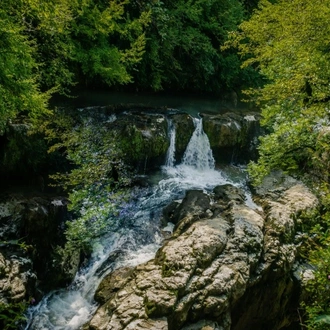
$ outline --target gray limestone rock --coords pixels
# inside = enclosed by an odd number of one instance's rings
[[[187,330],[201,329],[208,330],[279,329],[281,325],[289,324],[290,319],[284,315],[283,307],[288,308],[296,288],[293,278],[293,266],[296,261],[296,249],[292,241],[295,231],[295,220],[302,210],[315,207],[318,201],[304,185],[298,183],[280,190],[277,199],[264,197],[263,205],[267,205],[264,213],[250,208],[243,203],[241,192],[232,186],[217,188],[214,193],[216,203],[228,204],[222,213],[206,212],[209,206],[208,197],[201,192],[189,192],[181,205],[177,209],[178,223],[173,235],[157,253],[155,259],[136,267],[134,271],[125,269],[118,270],[106,277],[100,286],[108,300],[101,305],[88,325],[86,329],[152,329]],[[122,273],[122,277],[116,283],[113,279]]]

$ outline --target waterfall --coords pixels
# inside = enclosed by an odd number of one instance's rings
[[[173,167],[175,163],[175,150],[176,132],[175,127],[172,121],[170,120],[168,120],[168,126],[169,134],[168,132],[170,143],[170,144],[169,148],[167,152],[165,164],[166,167]]]
[[[94,251],[88,265],[81,269],[77,274],[72,284],[68,288],[52,292],[43,298],[39,304],[30,308],[28,312],[28,320],[25,330],[77,330],[90,319],[97,307],[93,299],[94,293],[104,276],[115,269],[124,266],[134,266],[145,262],[153,258],[162,241],[160,230],[160,221],[163,208],[175,199],[183,198],[187,189],[195,189],[210,190],[219,184],[234,183],[214,168],[214,161],[207,136],[203,131],[201,119],[194,119],[195,130],[184,154],[181,164],[175,165],[174,153],[175,149],[175,131],[172,124],[169,130],[170,146],[166,164],[163,168],[162,179],[152,186],[147,188],[136,188],[132,190],[132,199],[122,207],[116,224],[112,225],[102,239],[94,243]]]
[[[209,141],[207,136],[203,130],[202,118],[193,118],[195,129],[184,153],[181,163],[172,167],[166,166],[163,169],[165,173],[169,176],[168,181],[172,181],[180,185],[181,189],[200,189],[204,190],[211,189],[222,182],[228,182],[228,178],[224,177],[223,173],[215,170],[215,163]]]
[[[182,164],[193,167],[200,170],[205,170],[214,169],[215,165],[215,160],[214,160],[208,137],[203,130],[203,126],[202,119],[197,118],[193,118],[195,127],[195,131],[194,131],[189,143],[184,154]]]

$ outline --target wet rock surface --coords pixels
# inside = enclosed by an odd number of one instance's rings
[[[183,114],[178,113],[177,114],[173,114],[168,116],[169,119],[172,120],[173,125],[176,130],[177,134],[177,137],[175,143],[175,160],[180,163],[180,159],[181,160],[192,135],[194,131],[194,126],[192,118],[188,114],[182,113]]]
[[[292,242],[295,232],[295,220],[302,210],[315,207],[318,203],[316,199],[304,185],[294,181],[291,186],[281,188],[277,198],[270,199],[265,195],[258,195],[265,210],[251,208],[245,205],[242,192],[238,188],[228,185],[215,188],[213,195],[209,196],[200,191],[189,191],[179,206],[173,208],[178,220],[172,237],[158,250],[155,259],[131,269],[120,269],[107,276],[100,285],[97,296],[101,305],[85,329],[168,329],[172,330],[187,329],[233,329],[237,330],[250,329],[279,329],[293,321],[292,309],[297,302],[294,297],[299,295],[299,286],[293,273],[297,272],[296,247]]]
[[[117,139],[119,140],[126,163],[134,166],[139,173],[144,173],[148,170],[156,168],[165,163],[164,162],[169,144],[167,133],[167,122],[164,114],[154,113],[148,113],[144,111],[130,111],[116,115],[112,115],[112,120],[108,120],[106,124],[110,130],[117,132]]]

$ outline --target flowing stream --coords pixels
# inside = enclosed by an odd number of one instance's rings
[[[153,258],[162,241],[162,236],[160,230],[160,221],[162,208],[175,199],[181,199],[188,189],[200,189],[208,191],[220,184],[230,183],[244,188],[244,180],[234,182],[221,172],[216,170],[214,160],[208,139],[202,128],[202,119],[194,118],[195,130],[182,159],[181,164],[175,166],[175,142],[176,134],[173,126],[169,121],[169,132],[170,144],[165,165],[163,166],[160,180],[149,188],[138,188],[132,191],[132,198],[122,210],[117,222],[94,246],[93,254],[88,264],[80,269],[70,287],[52,292],[43,298],[39,304],[30,308],[28,312],[28,321],[25,329],[44,330],[73,330],[78,329],[91,318],[97,307],[93,299],[94,294],[103,277],[111,271],[122,266],[134,266],[145,262]],[[164,230],[172,231],[173,226],[170,222]],[[248,192],[246,196],[247,203],[252,203]]]

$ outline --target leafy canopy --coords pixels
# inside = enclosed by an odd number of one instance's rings
[[[269,130],[269,134],[261,139],[259,163],[250,165],[250,173],[256,181],[273,169],[282,169],[289,173],[293,174],[299,171],[313,170],[313,174],[322,177],[325,163],[321,158],[325,156],[322,150],[329,137],[325,130],[328,124],[328,117],[330,94],[329,80],[330,76],[330,31],[327,23],[330,13],[330,1],[293,0],[289,1],[280,0],[273,3],[269,1],[262,0],[250,19],[242,23],[238,32],[231,33],[230,40],[227,44],[238,48],[239,53],[246,58],[242,66],[250,66],[259,71],[264,78],[264,87],[246,92],[262,107],[263,124]]]
[[[149,88],[155,90],[169,89],[176,90],[191,90],[219,92],[222,87],[233,87],[239,74],[238,70],[240,63],[235,54],[230,52],[222,53],[219,48],[227,38],[228,31],[236,30],[238,24],[243,20],[244,12],[243,6],[239,0],[228,0],[220,1],[216,0],[204,1],[197,0],[161,1],[145,2],[144,7],[151,9],[151,22],[148,27],[146,33],[147,40],[146,45],[146,51],[139,66],[139,70],[135,76],[136,83],[143,88]]]
[[[19,114],[29,114],[31,118],[36,118],[49,113],[47,109],[50,96],[55,92],[68,94],[70,87],[77,83],[94,83],[100,81],[108,85],[123,84],[132,81],[132,71],[141,59],[145,49],[145,36],[144,31],[150,20],[148,11],[144,11],[132,16],[128,11],[129,0],[100,1],[96,0],[59,0],[55,1],[25,0],[2,0],[0,6],[0,96],[0,135],[4,130],[7,123]]]
[[[8,13],[0,6],[0,134],[3,132],[8,121],[16,117],[17,113],[29,111],[31,118],[35,118],[43,114],[47,113],[47,102],[49,98],[49,94],[41,92],[37,81],[38,75],[34,72],[37,68],[37,64],[35,60],[36,45],[25,36],[22,29]]]

